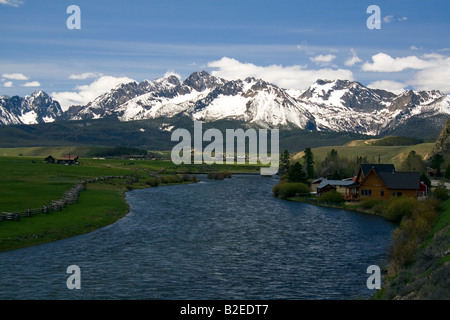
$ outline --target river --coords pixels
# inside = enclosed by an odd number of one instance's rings
[[[202,178],[197,184],[167,186],[130,191],[125,197],[130,206],[130,213],[115,223],[87,234],[27,248],[0,253],[0,299],[174,299],[183,300],[214,299],[287,300],[310,299],[367,299],[375,292],[366,287],[368,265],[384,265],[394,225],[382,218],[343,210],[320,207],[308,204],[281,200],[273,197],[271,190],[278,180],[256,175],[235,175],[230,179],[219,181]],[[65,282],[70,275],[66,272],[69,265],[79,265],[81,290],[69,290]]]

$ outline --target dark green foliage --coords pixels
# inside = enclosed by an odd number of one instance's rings
[[[304,158],[303,156],[306,171],[308,180],[309,179],[312,179],[314,176],[314,156],[312,152],[311,148],[306,148],[304,152]]]
[[[140,149],[138,148],[122,147],[118,146],[119,147],[107,148],[98,148],[90,153],[87,157],[117,157],[127,155],[146,155],[148,154],[147,150]]]
[[[371,145],[378,146],[403,146],[414,145],[418,144],[423,143],[423,140],[421,139],[409,137],[397,136],[390,136],[371,142]]]
[[[436,175],[437,177],[441,177],[442,175],[441,171],[441,167],[444,161],[444,159],[442,155],[438,153],[432,158],[431,163],[430,162],[431,167],[437,170]]]
[[[406,159],[404,160],[400,166],[400,170],[403,171],[412,172],[412,171],[416,172],[420,172],[422,173],[426,172],[426,164],[425,162],[420,155],[418,155],[413,149],[408,155]]]
[[[281,182],[274,186],[272,190],[275,197],[286,199],[298,195],[302,196],[303,195],[308,195],[310,194],[310,190],[308,186],[308,185],[298,182],[300,183],[286,182]]]
[[[284,175],[288,170],[289,168],[290,154],[288,150],[284,150],[284,152],[280,154],[279,165],[279,172],[277,172],[281,175]]]
[[[298,162],[297,161],[294,165],[290,165],[288,169],[287,176],[288,183],[289,182],[303,182],[303,183],[307,182],[307,176],[304,170],[303,169],[303,165]]]
[[[224,180],[226,178],[231,178],[231,173],[227,171],[222,171],[218,172],[209,172],[207,175],[208,179],[220,180]]]
[[[446,186],[439,186],[433,190],[432,193],[432,197],[439,200],[444,201],[448,199],[449,199],[449,193],[447,188],[444,187]]]
[[[318,202],[324,202],[329,203],[340,204],[344,202],[344,198],[342,194],[334,190],[332,190],[321,195],[318,200],[320,201]]]

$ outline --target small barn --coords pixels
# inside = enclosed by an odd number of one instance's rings
[[[78,155],[68,154],[67,154],[62,157],[57,159],[56,163],[58,164],[71,165],[77,165],[79,164],[78,159]]]
[[[55,163],[55,158],[50,155],[44,159],[44,163],[51,163],[51,164]]]

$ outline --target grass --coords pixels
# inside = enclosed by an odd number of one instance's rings
[[[93,184],[88,186],[87,190],[81,193],[79,199],[78,203],[69,205],[61,211],[47,214],[42,214],[36,215],[30,218],[23,218],[19,221],[2,221],[0,224],[0,251],[11,250],[58,240],[77,235],[87,233],[106,225],[113,223],[125,215],[128,211],[128,206],[124,201],[123,196],[123,192],[113,186],[98,184]]]
[[[342,146],[337,146],[321,147],[312,149],[315,161],[317,163],[324,160],[329,152],[333,149],[337,151],[339,156],[345,158],[352,159],[358,156],[367,157],[367,160],[372,163],[378,163],[378,158],[380,155],[382,163],[392,163],[396,166],[398,166],[405,160],[409,153],[413,150],[424,159],[430,155],[434,145],[434,143],[423,143],[415,145],[405,146],[376,146],[370,145],[370,140],[356,140]],[[303,151],[292,156],[295,159],[300,159],[303,155]]]
[[[188,165],[176,166],[170,161],[134,160],[106,159],[80,159],[80,166],[69,166],[43,163],[44,158],[48,155],[45,149],[42,157],[34,156],[0,156],[0,212],[23,212],[29,209],[36,209],[50,204],[52,200],[60,199],[65,192],[78,182],[86,179],[107,176],[126,176],[128,179],[114,179],[99,183],[88,184],[86,191],[81,192],[79,200],[76,204],[69,205],[58,212],[53,212],[49,214],[38,214],[29,218],[25,217],[18,221],[0,221],[0,251],[10,250],[61,239],[88,232],[116,221],[128,212],[128,207],[124,199],[124,192],[135,189],[152,187],[151,174],[157,173],[161,178],[159,183],[153,186],[195,182],[193,176],[182,173],[201,173],[226,171],[230,173],[238,173],[259,172],[261,166],[244,164],[234,165]],[[176,173],[181,173],[181,179],[174,179]],[[26,153],[27,148],[20,148],[20,152]]]

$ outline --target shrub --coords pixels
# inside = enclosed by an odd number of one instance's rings
[[[160,179],[155,177],[150,177],[152,178],[147,179],[146,184],[152,187],[157,187],[160,183]]]
[[[447,189],[444,187],[438,187],[433,191],[432,196],[436,199],[444,201],[448,199],[449,198],[448,189]]]
[[[308,194],[309,196],[310,191],[309,187],[306,184],[298,182],[281,182],[274,186],[272,190],[274,194],[274,196],[284,199],[291,197],[293,197],[297,194]]]
[[[403,217],[407,217],[412,215],[414,207],[418,205],[418,201],[416,199],[405,197],[395,198],[390,200],[386,208],[386,217],[395,222],[400,222]]]
[[[363,209],[373,209],[374,207],[383,203],[385,203],[385,200],[378,199],[374,198],[370,199],[366,199],[361,201],[359,206]]]
[[[323,194],[319,197],[319,201],[322,202],[333,203],[340,204],[344,202],[344,198],[342,194],[334,190],[332,191],[330,191]]]

